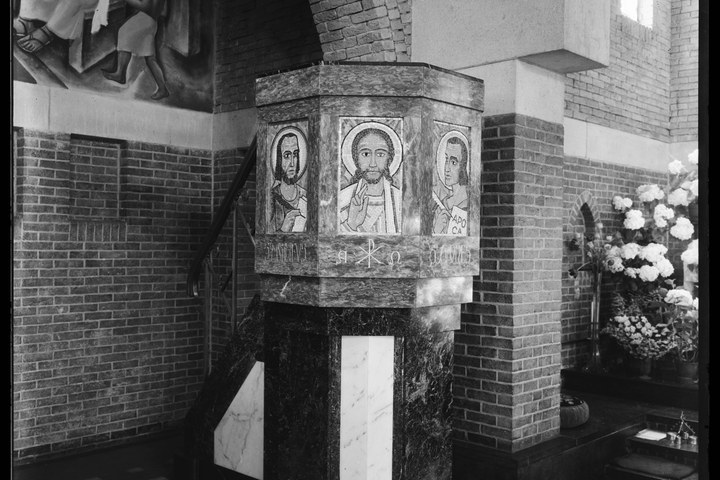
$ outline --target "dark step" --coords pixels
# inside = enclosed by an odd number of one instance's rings
[[[660,457],[635,453],[631,453],[623,456],[613,458],[605,467],[604,471],[606,480],[698,480],[698,475],[695,468],[691,466],[671,461]]]

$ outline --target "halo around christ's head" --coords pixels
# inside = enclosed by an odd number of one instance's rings
[[[370,128],[377,129],[387,133],[393,144],[394,156],[388,168],[390,175],[394,176],[398,169],[402,161],[402,145],[399,137],[393,129],[382,123],[371,121],[367,121],[357,125],[350,130],[342,141],[341,150],[341,160],[350,174],[354,175],[357,168],[352,156],[352,145],[355,138],[360,132]]]

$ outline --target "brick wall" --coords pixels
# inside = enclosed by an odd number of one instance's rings
[[[671,0],[655,0],[653,29],[648,28],[620,14],[619,0],[613,0],[611,15],[610,48],[610,66],[604,68],[567,75],[565,116],[669,142],[670,88],[670,50]]]
[[[551,438],[559,430],[561,241],[563,214],[562,190],[563,148],[563,126],[520,115],[511,114],[484,118],[483,137],[483,167],[481,245],[481,271],[475,282],[473,302],[463,306],[461,331],[457,333],[454,377],[455,433],[456,439],[513,452]]]
[[[411,52],[411,0],[309,0],[322,47],[324,61],[352,60],[365,61],[409,61]]]
[[[260,2],[245,0],[216,0],[217,22],[215,77],[215,112],[231,111],[254,106],[254,82],[257,75],[321,61],[409,61],[411,52],[411,0],[267,0]]]
[[[671,27],[672,37],[670,53],[670,84],[671,88],[670,109],[670,130],[671,140],[675,142],[697,140],[698,124],[698,100],[699,24],[698,20],[699,8],[699,0],[672,0],[672,18]]]
[[[257,74],[285,69],[292,66],[312,63],[322,60],[322,52],[308,0],[216,0],[217,21],[215,68],[215,112],[233,111],[254,106],[254,82]]]
[[[155,432],[182,420],[202,382],[202,326],[199,301],[188,297],[184,287],[190,259],[208,227],[211,187],[211,156],[209,152],[128,141],[82,138],[19,129],[16,133],[16,188],[14,232],[13,371],[14,452],[17,459],[98,445]]]

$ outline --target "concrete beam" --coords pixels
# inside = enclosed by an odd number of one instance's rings
[[[565,76],[518,60],[511,60],[503,62],[459,70],[460,72],[483,80],[485,85],[485,106],[484,115],[489,116],[511,113],[516,113],[541,119],[550,122],[562,124],[564,119]]]
[[[520,59],[559,73],[568,73],[609,66],[610,50],[610,0],[502,0],[453,0],[445,3],[432,0],[414,0],[412,12],[412,61],[428,63],[449,69],[458,70],[513,59]]]

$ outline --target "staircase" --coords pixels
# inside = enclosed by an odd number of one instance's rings
[[[692,439],[698,428],[697,421],[692,419],[686,419],[683,411],[679,419],[655,415],[648,415],[645,422],[646,428],[637,434],[626,439],[625,445],[627,453],[611,459],[604,467],[605,480],[698,480],[698,452],[697,437],[693,443]],[[677,441],[672,440],[668,432],[681,434]],[[659,438],[652,438],[653,433],[657,433]]]
[[[238,318],[238,239],[243,226],[254,246],[253,229],[243,215],[241,207],[247,199],[246,183],[255,167],[257,136],[252,142],[219,207],[214,213],[213,220],[204,240],[193,259],[187,278],[187,294],[192,297],[203,297],[204,337],[204,367],[205,378],[202,389],[185,419],[185,435],[183,451],[175,456],[175,477],[179,480],[247,479],[252,478],[223,467],[217,462],[218,438],[217,431],[236,396],[258,365],[263,363],[264,317],[264,307],[258,294],[250,302],[242,318]],[[213,318],[217,301],[230,319],[230,334],[221,351],[213,352]],[[229,222],[231,230],[231,240],[222,242],[221,236]],[[220,252],[230,244],[229,260]]]
[[[214,214],[211,225],[191,264],[187,279],[187,294],[192,297],[200,297],[200,277],[204,272],[203,296],[204,316],[204,372],[206,376],[212,372],[213,352],[213,327],[212,323],[215,299],[219,298],[225,306],[230,319],[230,337],[234,334],[237,328],[238,316],[237,310],[238,298],[238,236],[241,222],[254,246],[253,228],[244,217],[240,207],[246,196],[245,186],[256,164],[257,158],[257,137],[255,136],[247,152],[246,157],[234,177],[218,209]],[[215,269],[220,262],[218,240],[229,219],[231,223],[231,249],[229,261],[229,273],[222,275]]]

